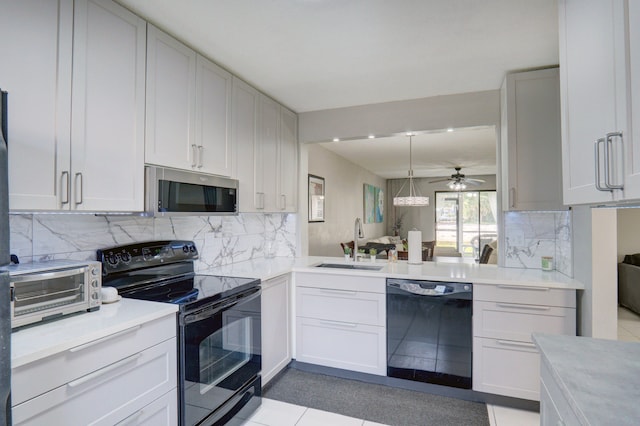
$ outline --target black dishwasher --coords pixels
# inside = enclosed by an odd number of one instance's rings
[[[472,379],[472,284],[464,283],[398,279],[388,278],[386,287],[387,303],[387,376],[466,389],[471,389]]]

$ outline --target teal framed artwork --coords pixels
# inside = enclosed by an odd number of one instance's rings
[[[381,223],[384,219],[384,191],[380,188],[365,183],[363,191],[364,205],[364,223]]]

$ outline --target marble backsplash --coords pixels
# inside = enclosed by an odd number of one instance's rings
[[[553,256],[555,269],[568,276],[573,276],[572,261],[572,236],[571,211],[551,211],[547,212],[505,212],[504,217],[505,244],[504,253],[504,267],[536,268],[541,269],[541,256]]]
[[[295,257],[297,246],[296,214],[279,214],[246,213],[235,216],[186,216],[166,218],[153,218],[133,216],[99,216],[79,214],[10,214],[10,252],[17,255],[22,263],[54,259],[95,260],[97,249],[144,241],[171,239],[194,240],[201,256],[194,266],[197,271],[247,260],[264,257],[267,252],[276,256]]]

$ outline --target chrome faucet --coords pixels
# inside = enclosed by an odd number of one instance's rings
[[[358,216],[355,220],[354,231],[354,239],[353,256],[354,262],[357,261],[358,251],[358,238],[364,238],[364,234],[362,226],[361,220]]]

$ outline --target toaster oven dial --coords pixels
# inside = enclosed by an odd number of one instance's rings
[[[95,292],[91,294],[91,298],[94,300],[98,300],[100,299],[100,295],[96,292]]]
[[[99,281],[95,279],[91,281],[91,285],[93,288],[97,288],[99,286],[98,282]]]
[[[97,276],[99,272],[98,273],[98,268],[93,267],[93,268],[90,269],[92,277],[93,276]]]

